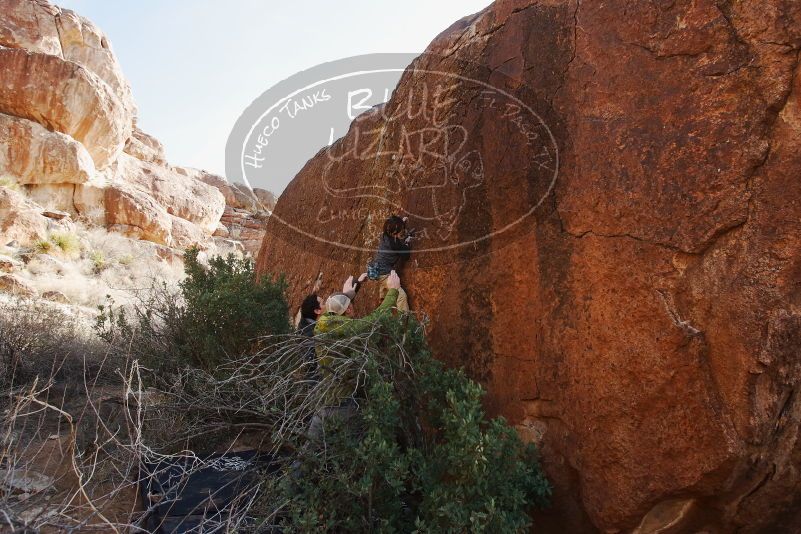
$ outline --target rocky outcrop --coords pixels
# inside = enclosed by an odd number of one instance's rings
[[[56,56],[20,49],[0,48],[0,79],[4,80],[0,87],[0,112],[35,121],[51,129],[68,135],[84,145],[98,168],[106,167],[118,156],[131,132],[132,116],[108,85],[91,72],[80,65]]]
[[[81,65],[93,73],[110,86],[112,90],[122,103],[130,116],[135,117],[137,112],[128,81],[124,76],[120,65],[111,49],[109,41],[102,31],[89,20],[68,9],[60,9],[56,19],[63,59]]]
[[[159,140],[154,137],[143,132],[137,128],[134,128],[132,135],[126,143],[124,150],[126,153],[142,161],[154,163],[160,165],[166,165],[167,162],[163,145]]]
[[[60,11],[57,7],[50,5],[48,1],[12,0],[3,0],[0,4],[3,16],[0,20],[0,46],[12,48],[22,48],[37,52],[59,56],[62,55],[61,42],[56,22],[56,18]]]
[[[33,212],[45,209],[60,211],[93,224],[107,225],[128,235],[166,245],[182,248],[190,244],[205,247],[218,227],[225,205],[224,193],[241,208],[248,196],[218,177],[220,182],[209,185],[203,178],[211,175],[202,171],[186,172],[167,163],[164,148],[159,141],[136,127],[136,108],[129,85],[105,35],[90,21],[69,10],[59,8],[43,0],[0,0],[0,80],[0,178],[14,182],[29,199],[39,205]],[[31,231],[14,233],[15,238],[41,236],[32,218],[25,226]],[[32,207],[27,205],[18,210],[20,216]],[[252,239],[254,251],[259,237]]]
[[[171,246],[183,250],[193,246],[203,249],[206,248],[206,243],[209,237],[208,233],[203,230],[199,226],[179,217],[170,215],[171,225],[170,229],[171,233]]]
[[[182,167],[175,167],[176,172],[200,181],[214,187],[222,193],[225,199],[225,209],[214,231],[213,235],[217,237],[228,238],[241,242],[245,251],[255,258],[258,254],[265,234],[266,223],[270,212],[275,207],[275,197],[271,192],[258,188],[251,188],[242,184],[231,183],[224,177],[197,169]]]
[[[801,6],[783,1],[637,3],[504,0],[451,26],[405,73],[387,105],[359,117],[347,135],[309,161],[279,199],[260,253],[259,271],[287,274],[295,303],[313,288],[318,272],[324,272],[324,290],[335,291],[345,276],[362,272],[376,244],[381,221],[391,212],[406,213],[422,234],[415,244],[418,251],[401,272],[414,308],[430,316],[430,339],[435,353],[451,365],[461,365],[488,388],[487,408],[510,419],[527,438],[537,442],[555,489],[553,510],[536,518],[542,530],[580,532],[759,532],[801,530],[800,355],[801,351],[801,190],[800,103]],[[375,304],[375,287],[368,286],[359,299],[362,311]],[[371,153],[369,132],[380,132],[382,154]]]
[[[240,183],[231,183],[225,177],[213,174],[203,170],[184,167],[174,167],[175,171],[186,176],[192,177],[216,188],[224,195],[226,206],[231,208],[245,210],[251,213],[268,212],[274,208],[276,200],[274,194],[269,191],[259,188],[253,188]]]
[[[218,189],[193,178],[185,176],[166,167],[139,160],[124,153],[118,160],[118,173],[128,183],[149,195],[172,215],[179,217],[195,224],[210,234],[214,231],[225,207],[225,199]]]
[[[144,239],[160,244],[171,244],[172,221],[168,212],[151,197],[145,193],[127,185],[113,185],[106,188],[104,198],[106,223],[115,231],[139,239]]]
[[[48,229],[48,219],[41,214],[41,208],[20,193],[6,187],[0,187],[0,233],[2,245],[12,241],[31,242],[46,238]]]
[[[95,175],[94,163],[83,145],[68,135],[57,132],[52,132],[37,123],[16,117],[0,114],[0,175],[13,175],[19,184],[35,184],[56,183],[71,184],[84,183],[93,179]]]
[[[254,213],[243,209],[227,206],[220,221],[220,225],[213,235],[228,238],[241,242],[244,248],[253,258],[257,257],[265,235],[268,216],[263,212]]]

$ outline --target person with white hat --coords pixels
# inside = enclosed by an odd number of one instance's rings
[[[394,269],[387,278],[388,291],[381,304],[370,314],[362,318],[354,318],[351,303],[355,296],[359,284],[366,276],[361,277],[355,285],[352,276],[346,280],[342,291],[329,296],[325,303],[325,310],[317,319],[314,329],[314,337],[342,339],[360,334],[372,328],[381,314],[388,313],[396,306],[400,285],[400,279]],[[306,435],[314,441],[319,440],[323,432],[323,421],[330,417],[338,417],[343,420],[349,419],[357,410],[355,402],[350,395],[353,388],[344,384],[335,384],[330,388],[326,406],[319,409],[312,419]],[[325,343],[316,343],[316,350],[322,380],[335,380],[331,367],[334,362]]]
[[[327,338],[341,339],[354,336],[371,329],[379,316],[390,311],[396,305],[401,284],[397,273],[393,270],[388,277],[387,282],[388,291],[382,302],[372,313],[362,318],[354,318],[351,303],[355,296],[359,284],[354,284],[352,276],[347,279],[341,292],[335,293],[328,297],[325,303],[325,311],[318,317],[314,330],[315,337],[321,336]],[[325,375],[329,374],[329,368],[332,362],[324,343],[317,343],[317,352],[319,367]]]
[[[387,283],[388,291],[381,304],[370,314],[362,318],[354,318],[351,304],[356,294],[358,283],[354,284],[352,276],[347,279],[341,292],[335,293],[328,297],[325,303],[325,312],[318,317],[314,330],[314,335],[325,334],[334,334],[338,337],[346,337],[358,334],[371,327],[378,315],[388,312],[396,305],[400,287],[400,278],[394,270],[388,276]],[[359,282],[363,281],[361,276]]]

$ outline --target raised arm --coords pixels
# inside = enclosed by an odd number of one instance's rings
[[[341,316],[327,318],[330,326],[327,333],[336,337],[349,337],[361,334],[371,329],[376,320],[383,314],[389,312],[396,304],[399,292],[400,284],[400,280],[396,272],[392,271],[389,276],[387,282],[389,289],[381,304],[372,312],[363,318],[353,319]]]

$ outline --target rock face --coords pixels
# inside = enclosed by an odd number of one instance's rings
[[[51,129],[69,135],[86,147],[98,168],[105,168],[120,154],[126,140],[130,136],[132,116],[108,85],[94,74],[80,65],[52,55],[33,52],[23,49],[1,48],[0,53],[0,77],[4,82],[0,87],[0,111],[40,123]]]
[[[36,291],[27,281],[13,274],[0,274],[0,292],[9,294],[20,297],[31,297],[35,295]]]
[[[48,231],[48,219],[42,215],[40,207],[26,198],[20,193],[6,187],[0,187],[0,237],[3,245],[11,241],[30,242],[45,239]]]
[[[35,122],[0,113],[0,174],[14,176],[19,184],[65,183],[69,184],[84,183],[93,179],[95,175],[94,163],[83,145],[68,135],[57,132],[52,132]]]
[[[108,40],[101,30],[90,21],[70,10],[61,9],[56,19],[63,58],[83,66],[108,84],[124,106],[128,114],[132,116],[136,116],[136,108],[127,79],[123,75],[122,70],[111,48]]]
[[[126,143],[124,151],[136,158],[142,161],[155,163],[161,165],[166,165],[166,158],[164,148],[161,142],[155,138],[136,128],[134,128],[132,135]]]
[[[789,532],[801,530],[801,396],[801,143],[800,4],[783,0],[726,2],[708,0],[655,3],[504,0],[451,26],[407,70],[388,104],[361,116],[344,138],[311,159],[282,195],[267,228],[258,266],[261,273],[286,272],[296,304],[324,273],[323,293],[336,290],[346,275],[363,272],[387,213],[404,212],[423,233],[401,275],[414,308],[429,315],[432,349],[449,364],[462,365],[488,388],[487,408],[510,419],[527,438],[537,441],[555,489],[553,509],[536,517],[543,530],[579,532]],[[378,131],[393,157],[372,153],[369,134]],[[359,297],[361,312],[376,304],[374,286]]]
[[[227,206],[220,220],[220,227],[215,231],[214,235],[220,237],[224,237],[233,239],[242,243],[245,250],[255,258],[257,257],[265,235],[268,217],[263,213],[253,213],[243,209]]]
[[[45,1],[15,0],[4,0],[2,4],[3,16],[0,20],[0,45],[12,48],[23,48],[33,51],[54,55],[61,55],[62,51],[56,20],[59,9]]]
[[[104,202],[106,209],[106,221],[114,230],[129,236],[150,241],[161,244],[171,244],[171,236],[172,222],[167,211],[150,196],[132,187],[121,185],[114,185],[105,188]]]
[[[219,190],[200,181],[173,171],[172,169],[152,163],[139,160],[124,153],[119,159],[119,173],[126,181],[150,196],[171,214],[193,223],[211,235],[225,208],[225,199]]]
[[[224,177],[193,168],[175,167],[176,172],[200,181],[214,187],[222,193],[225,199],[225,208],[213,235],[219,237],[229,238],[241,242],[244,248],[252,257],[256,258],[260,250],[265,233],[266,223],[270,211],[275,207],[275,197],[271,192],[258,188],[251,189],[243,184],[231,183]]]

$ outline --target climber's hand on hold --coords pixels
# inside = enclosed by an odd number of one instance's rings
[[[353,290],[357,293],[359,290],[364,281],[367,279],[368,275],[367,273],[362,273],[356,281],[352,283]]]
[[[396,272],[397,271],[392,270],[387,279],[387,287],[390,289],[400,289],[401,285],[400,279]]]

